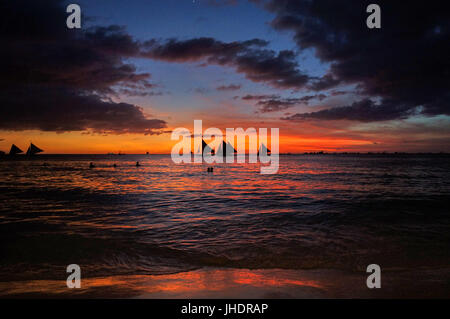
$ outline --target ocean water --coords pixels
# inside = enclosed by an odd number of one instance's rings
[[[237,269],[285,269],[289,270],[332,269],[364,273],[368,264],[377,263],[388,271],[450,268],[450,157],[446,155],[303,155],[281,156],[279,173],[274,175],[260,175],[259,164],[214,164],[214,173],[206,173],[207,164],[174,164],[169,155],[134,156],[42,155],[32,160],[0,160],[0,231],[1,247],[0,282],[27,280],[66,280],[65,266],[74,263],[81,266],[84,277],[135,275],[166,275],[210,267]],[[89,162],[94,162],[95,168],[89,169]],[[140,160],[141,167],[134,166]]]

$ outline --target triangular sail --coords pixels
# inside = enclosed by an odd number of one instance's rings
[[[236,154],[237,152],[232,145],[228,142],[222,141],[222,142],[219,146],[218,150],[218,154],[223,156],[232,155]]]
[[[217,154],[221,155],[226,156],[226,154],[232,154],[237,153],[237,152],[230,143],[226,143],[225,141],[222,141],[222,144],[219,145],[217,152]],[[202,149],[201,153],[202,155],[207,154],[215,155],[215,150],[202,139]],[[199,148],[197,153],[200,153],[200,148]],[[225,154],[224,152],[225,149]]]
[[[230,142],[227,142],[227,144],[229,148],[230,151],[228,152],[235,154],[237,153],[237,150],[232,146]]]
[[[259,147],[258,154],[256,155],[260,156],[258,155],[262,153],[264,154],[264,153],[268,155],[271,154],[270,148],[269,150],[264,144],[261,144],[260,149]]]
[[[34,155],[38,153],[43,152],[43,150],[36,146],[32,143],[31,143],[28,149],[26,154],[29,155]]]
[[[14,155],[19,154],[24,152],[14,144],[12,144],[9,154],[10,155]]]
[[[202,155],[207,154],[213,154],[214,156],[213,150],[202,138]]]

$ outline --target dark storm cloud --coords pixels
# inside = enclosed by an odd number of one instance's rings
[[[381,121],[397,119],[405,119],[412,115],[417,114],[417,110],[413,109],[408,105],[399,103],[398,101],[385,102],[384,104],[376,104],[369,99],[364,99],[347,106],[337,107],[309,113],[300,113],[283,118],[284,120],[299,121],[308,119],[331,120],[352,120],[364,122]]]
[[[123,95],[132,96],[148,97],[149,96],[160,96],[164,95],[164,92],[158,91],[144,91],[139,89],[127,88],[118,88],[120,89],[116,89],[116,92]]]
[[[100,133],[112,133],[119,134],[128,133],[159,134],[166,125],[164,121],[160,120],[147,118],[141,108],[127,103],[117,103],[101,99],[98,95],[75,91],[71,89],[63,88],[27,87],[19,87],[0,92],[0,100],[8,106],[0,108],[0,128],[8,130],[36,130],[62,132],[69,131],[80,131],[89,130]]]
[[[298,99],[292,98],[294,99],[271,99],[258,101],[255,105],[259,107],[259,111],[263,113],[276,112],[285,110],[294,106],[298,104]]]
[[[349,93],[348,91],[344,91],[334,90],[330,92],[331,96],[338,96],[345,95]]]
[[[278,95],[246,95],[241,98],[243,100],[256,100],[257,102],[255,105],[257,106],[260,112],[265,113],[282,111],[297,105],[307,105],[310,100],[316,99],[321,101],[327,97],[326,95],[322,94],[318,94],[316,95],[309,95],[298,98],[283,98]]]
[[[320,91],[329,89],[334,87],[341,83],[341,80],[337,79],[332,75],[328,74],[320,78],[313,80],[309,86],[309,88],[315,91]]]
[[[3,44],[0,53],[0,84],[2,88],[0,95],[0,129],[14,130],[37,129],[48,131],[74,131],[89,130],[119,134],[127,132],[149,134],[159,133],[161,128],[165,127],[165,122],[147,118],[140,107],[125,103],[118,103],[105,99],[108,95],[117,93],[124,90],[129,93],[141,93],[153,88],[153,84],[149,83],[150,73],[137,73],[134,65],[124,62],[125,58],[139,55],[139,44],[120,26],[96,27],[85,30],[69,30],[66,26],[66,12],[62,1],[8,1],[2,6],[0,12],[2,24],[0,31],[0,40]]]
[[[219,41],[212,38],[195,38],[197,39],[183,40],[171,39],[166,41],[150,40],[145,43],[145,49],[142,55],[148,58],[170,62],[177,62],[182,63],[204,61],[208,64],[212,64],[231,67],[235,68],[237,72],[243,73],[250,81],[266,83],[276,88],[289,89],[299,89],[304,87],[309,80],[309,77],[301,72],[296,61],[296,54],[292,51],[284,50],[277,53],[274,51],[266,48],[268,42],[259,39],[255,39],[246,41],[226,42]]]
[[[301,115],[302,118],[332,118],[355,119],[363,121],[402,118],[421,105],[423,114],[430,115],[444,114],[450,115],[449,99],[450,51],[450,19],[442,1],[377,1],[381,8],[382,16],[382,28],[370,30],[366,26],[366,6],[373,1],[299,0],[274,0],[266,3],[266,7],[276,15],[271,25],[279,30],[287,30],[292,32],[299,49],[313,48],[318,58],[325,62],[331,63],[330,73],[325,77],[311,82],[310,88],[317,90],[328,89],[338,84],[357,84],[363,95],[382,98],[380,104],[376,106],[373,102],[364,101],[340,108]],[[361,113],[364,109],[369,112]]]
[[[242,97],[242,100],[257,100],[270,99],[274,99],[279,98],[279,95],[251,95],[249,94]]]
[[[223,85],[216,88],[216,90],[221,91],[234,91],[238,90],[242,87],[239,83],[239,85],[235,84],[231,84],[229,85]]]
[[[306,104],[311,100],[316,99],[320,101],[324,100],[327,96],[324,94],[315,94],[317,95],[312,95],[304,96],[298,99],[302,102],[306,103]]]

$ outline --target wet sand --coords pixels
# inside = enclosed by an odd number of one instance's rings
[[[217,269],[205,268],[198,270],[167,275],[145,275],[119,276],[95,278],[82,278],[82,287],[78,289],[67,289],[65,280],[45,280],[0,282],[0,296],[4,298],[21,298],[25,297],[40,298],[188,298],[192,299],[203,298],[268,298],[272,299],[283,298],[423,298],[449,297],[450,287],[450,271],[446,269],[429,269],[418,270],[414,272],[392,271],[387,272],[382,275],[382,289],[367,289],[366,284],[367,273],[352,273],[334,270],[287,270],[275,269],[259,270],[237,269]]]

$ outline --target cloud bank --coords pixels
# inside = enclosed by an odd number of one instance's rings
[[[90,28],[86,30],[67,30],[65,8],[62,1],[19,1],[10,1],[0,10],[2,25],[0,29],[0,39],[3,45],[0,51],[0,84],[3,88],[0,92],[0,129],[9,130],[36,130],[61,132],[70,131],[90,131],[117,134],[129,133],[158,134],[167,126],[164,121],[147,117],[140,106],[114,102],[107,97],[122,90],[142,91],[152,89],[154,85],[150,83],[150,74],[136,72],[135,66],[125,62],[125,58],[138,55],[139,45],[123,28],[116,26]]]
[[[301,0],[274,0],[265,2],[265,8],[274,13],[275,17],[271,24],[277,30],[291,32],[300,51],[312,47],[320,61],[331,63],[330,73],[321,79],[311,81],[309,87],[314,90],[329,89],[341,84],[357,84],[362,94],[372,99],[379,98],[381,103],[368,102],[365,98],[356,103],[330,110],[294,115],[291,119],[319,118],[324,119],[350,119],[368,122],[402,118],[415,113],[418,107],[422,115],[450,115],[449,101],[450,49],[450,20],[446,11],[442,7],[442,1],[410,1],[406,2],[381,0],[377,2],[382,9],[382,28],[370,30],[365,26],[366,8],[371,1]]]

